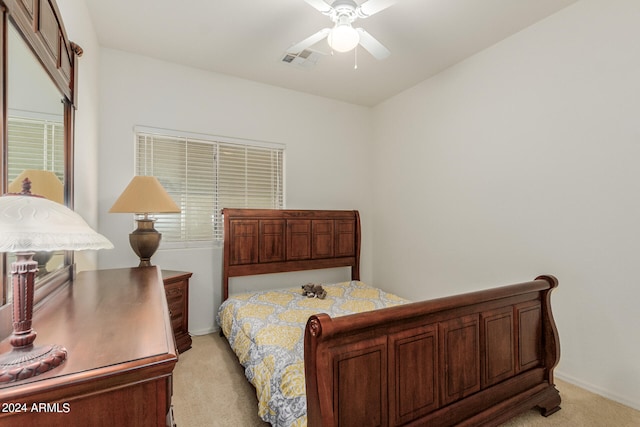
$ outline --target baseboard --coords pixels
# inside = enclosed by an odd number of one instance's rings
[[[556,378],[574,385],[589,391],[637,410],[640,410],[640,403],[631,401],[624,397],[617,394],[594,385],[580,380],[572,376],[564,374],[556,370],[554,374]]]
[[[213,327],[209,328],[196,330],[189,330],[189,333],[193,336],[198,336],[211,334],[220,332],[219,331],[219,327]]]

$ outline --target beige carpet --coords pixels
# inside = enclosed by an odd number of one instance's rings
[[[257,415],[257,402],[254,389],[245,378],[241,366],[225,340],[216,334],[193,337],[193,348],[182,354],[174,372],[173,404],[175,421],[179,427],[267,427],[270,425],[260,420]],[[599,396],[567,383],[556,380],[562,399],[561,410],[547,418],[541,416],[536,410],[532,410],[503,425],[508,427],[563,426],[600,427],[632,427],[640,426],[640,412]]]

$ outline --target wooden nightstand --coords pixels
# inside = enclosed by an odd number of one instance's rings
[[[170,314],[171,323],[173,330],[178,351],[181,353],[191,348],[192,340],[188,330],[188,311],[189,289],[189,280],[193,273],[189,272],[166,270],[162,270],[162,274],[168,306]]]

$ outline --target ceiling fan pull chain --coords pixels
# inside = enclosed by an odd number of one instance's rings
[[[358,54],[358,46],[356,46],[356,48],[354,50],[354,70],[357,70],[358,66],[357,62]]]

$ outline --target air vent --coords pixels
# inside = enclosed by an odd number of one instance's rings
[[[315,66],[321,55],[319,52],[308,49],[305,49],[299,53],[285,53],[281,60],[283,63],[293,65],[304,68],[309,68]]]

